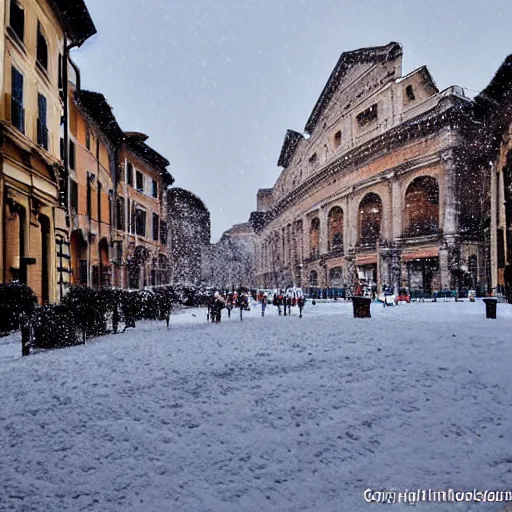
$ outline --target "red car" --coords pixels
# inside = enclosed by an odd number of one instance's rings
[[[410,295],[407,289],[405,288],[399,288],[399,292],[397,297],[396,300],[398,302],[402,301],[403,302],[410,303]]]

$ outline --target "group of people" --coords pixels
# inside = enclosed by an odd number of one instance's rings
[[[208,312],[207,313],[207,320],[210,320],[215,323],[220,323],[223,309],[226,308],[228,313],[228,318],[231,318],[231,312],[234,307],[239,307],[241,312],[244,311],[250,311],[249,297],[247,293],[243,293],[237,294],[234,292],[227,293],[225,297],[217,291],[216,291],[207,305]]]
[[[305,303],[305,296],[301,293],[285,294],[281,290],[279,293],[275,293],[273,299],[273,303],[278,309],[278,313],[280,317],[284,311],[284,316],[287,316],[287,310],[290,317],[291,315],[291,307],[298,306],[299,308],[299,317],[302,318],[302,311],[304,307]],[[262,315],[263,317],[263,310]]]
[[[240,308],[240,317],[242,320],[242,311],[250,311],[249,295],[246,293],[241,293],[237,294],[233,292],[227,293],[225,297],[216,290],[213,296],[207,305],[207,320],[216,323],[220,323],[223,309],[227,309],[229,319],[234,306]],[[302,318],[302,313],[306,300],[303,294],[285,294],[282,290],[278,293],[275,293],[272,300],[272,304],[277,307],[279,316],[284,312],[284,316],[291,315],[291,307],[299,306],[299,317]],[[261,316],[264,317],[266,308],[268,304],[268,294],[264,293],[260,299],[261,309]]]

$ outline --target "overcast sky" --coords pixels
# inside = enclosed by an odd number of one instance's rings
[[[469,89],[471,95],[485,87],[512,48],[511,39],[512,2],[508,0],[445,0],[248,0],[85,0],[99,33],[72,55],[82,70],[82,87],[104,93],[124,131],[144,131],[149,137],[148,143],[170,160],[176,186],[189,189],[204,201],[211,213],[213,242],[233,224],[246,221],[255,208],[257,188],[272,187],[279,173],[277,161],[286,130],[290,128],[302,132],[311,111],[341,53],[362,47],[383,45],[395,40],[404,46],[404,75],[422,65],[427,64],[440,90],[454,84]]]

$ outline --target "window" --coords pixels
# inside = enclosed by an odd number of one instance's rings
[[[136,172],[136,188],[139,192],[143,192],[144,190],[144,184],[143,175],[141,172],[137,171]]]
[[[37,144],[44,148],[46,150],[48,150],[48,140],[47,117],[47,100],[45,96],[41,94],[38,94],[38,108],[37,131]]]
[[[76,150],[74,142],[70,140],[69,147],[69,168],[73,170],[75,169],[75,164]]]
[[[87,214],[90,218],[91,217],[92,205],[92,193],[91,182],[89,178],[87,180],[87,195],[86,199],[87,203]]]
[[[311,166],[312,165],[316,164],[317,160],[317,154],[315,153],[309,158],[309,162]]]
[[[372,123],[377,120],[377,104],[373,104],[373,105],[359,114],[358,114],[356,118],[358,123],[360,127],[364,127]]]
[[[71,188],[70,203],[70,207],[76,211],[77,211],[78,207],[78,185],[76,181],[72,180],[71,181]]]
[[[48,47],[47,42],[42,30],[41,24],[38,21],[37,44],[37,62],[46,72],[48,69]]]
[[[62,136],[60,139],[60,159],[63,160],[64,160],[64,139]]]
[[[152,234],[154,242],[159,240],[159,216],[153,212],[152,217]]]
[[[409,100],[411,101],[415,100],[415,96],[414,91],[412,85],[408,85],[406,88],[406,94]]]
[[[334,138],[334,145],[335,147],[339,147],[341,145],[342,137],[341,130],[339,130],[335,133]]]
[[[113,213],[114,215],[113,208],[113,190],[109,190],[108,195],[108,204],[109,218],[109,222],[110,226],[113,226]]]
[[[63,71],[62,67],[63,57],[61,53],[59,53],[58,58],[58,86],[59,90],[63,90]]]
[[[158,183],[156,180],[152,180],[152,195],[154,198],[158,198]]]
[[[90,151],[91,147],[91,138],[89,129],[86,129],[85,137],[85,141],[86,149]]]
[[[87,285],[88,264],[88,260],[80,260],[79,265],[79,284],[83,285]]]
[[[59,198],[59,206],[62,208],[67,208],[69,204],[69,189],[70,183],[68,183],[68,176],[66,172],[61,172],[63,173],[59,173],[58,182],[58,186],[59,190],[58,194]]]
[[[11,100],[11,122],[20,132],[25,133],[25,114],[23,106],[24,77],[16,68],[12,67]]]
[[[125,205],[124,198],[120,197],[117,199],[116,206],[116,215],[117,229],[123,231],[125,230]]]
[[[160,223],[160,240],[162,244],[167,245],[168,237],[168,227],[166,222],[162,221]]]
[[[25,23],[24,10],[20,5],[17,0],[11,0],[10,5],[10,19],[9,24],[12,31],[16,36],[20,42],[24,43],[24,33]]]
[[[145,237],[146,235],[146,213],[144,210],[140,209],[136,209],[135,215],[136,233],[138,236],[142,236]]]
[[[102,219],[101,214],[102,213],[101,206],[102,185],[102,184],[98,180],[97,187],[97,218],[100,223]]]
[[[133,202],[128,198],[127,201],[128,208],[129,222],[129,230],[130,234],[135,234],[135,206]]]
[[[506,264],[505,257],[505,238],[503,229],[497,229],[497,265],[499,269],[505,268]]]
[[[133,186],[133,166],[129,161],[127,164],[127,184],[131,186]]]

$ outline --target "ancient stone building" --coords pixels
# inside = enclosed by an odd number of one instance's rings
[[[67,112],[65,66],[69,49],[79,46],[97,31],[82,0],[1,0],[0,5],[0,128],[0,248],[0,279],[4,282],[18,279],[29,284],[42,302],[59,300],[69,279],[69,235],[67,217],[67,171],[65,145]]]
[[[425,291],[457,288],[468,281],[471,268],[474,284],[486,279],[481,261],[484,257],[480,226],[481,212],[474,210],[474,196],[466,192],[471,186],[476,193],[479,186],[460,155],[471,101],[457,85],[440,92],[427,68],[422,67],[402,76],[402,47],[394,42],[386,46],[362,49],[342,54],[310,115],[302,134],[288,129],[278,162],[282,170],[273,188],[260,190],[257,197],[258,211],[251,214],[251,223],[258,236],[256,285],[267,287],[294,285],[328,288],[355,284],[357,280],[404,286]]]
[[[209,211],[201,199],[189,191],[179,188],[170,188],[167,193],[167,204],[169,224],[169,232],[168,249],[171,258],[172,274],[172,282],[183,284],[199,284],[202,279],[202,259],[203,253],[210,243],[211,232],[210,217]]]

